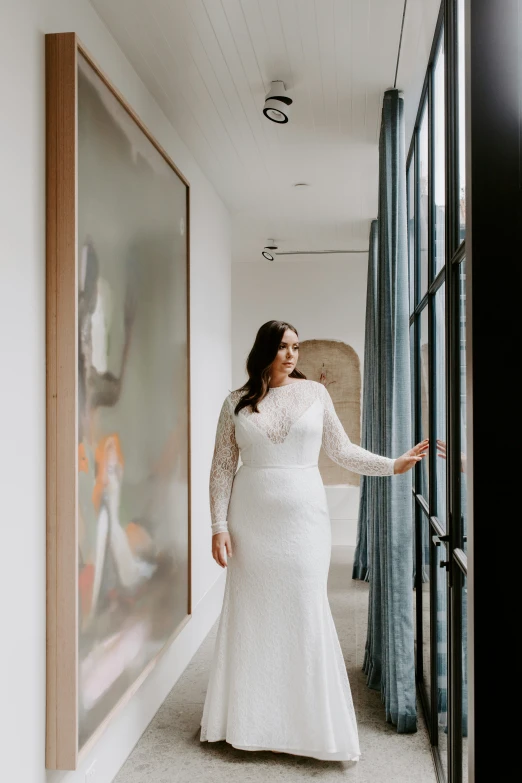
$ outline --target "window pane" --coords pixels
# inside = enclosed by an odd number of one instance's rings
[[[445,256],[445,136],[444,113],[445,104],[444,95],[444,35],[442,34],[441,41],[435,62],[433,87],[434,91],[434,159],[433,171],[434,181],[434,248],[435,276],[444,264]]]
[[[465,23],[464,18],[465,0],[458,0],[458,114],[459,138],[459,219],[460,241],[464,240],[466,223],[466,196],[465,191],[466,185],[465,176],[465,39]]]
[[[414,309],[415,305],[414,282],[415,246],[415,192],[414,185],[415,163],[415,156],[412,156],[408,173],[407,184],[408,182],[408,243],[409,265],[409,286],[410,308],[410,314]]]
[[[468,746],[467,742],[468,732],[468,647],[467,624],[467,609],[468,605],[467,598],[467,578],[459,571],[462,582],[462,638],[461,651],[462,659],[461,663],[462,667],[462,781],[468,781]]]
[[[419,636],[418,631],[417,600],[417,526],[416,515],[417,505],[414,494],[412,496],[412,519],[413,541],[413,556],[414,578],[413,603],[414,633],[414,638],[415,666],[417,666],[417,644]]]
[[[420,322],[420,382],[421,424],[420,441],[429,437],[429,391],[430,387],[429,370],[428,316],[428,308],[426,307],[421,311]],[[423,497],[428,501],[429,497],[429,488],[428,484],[429,468],[429,455],[421,461],[420,466],[421,477],[420,486]]]
[[[466,297],[465,293],[466,273],[466,264],[465,259],[459,266],[459,358],[460,372],[459,376],[460,382],[460,453],[461,503],[461,523],[462,549],[467,552],[467,506],[466,437],[467,432],[466,425]]]
[[[430,629],[430,546],[431,527],[427,517],[423,511],[420,511],[421,523],[421,539],[420,543],[421,549],[422,570],[421,574],[422,586],[421,594],[422,606],[422,644],[423,678],[427,694],[431,703],[431,665],[430,642],[431,638]]]
[[[434,363],[435,383],[435,432],[437,457],[436,462],[436,515],[444,526],[446,525],[446,468],[447,464],[446,455],[446,393],[445,389],[446,369],[445,338],[445,283],[436,292],[434,299],[435,322],[434,329],[435,359]]]
[[[428,284],[428,221],[429,199],[428,150],[428,112],[425,105],[419,131],[419,210],[420,256],[420,298],[426,293]]]
[[[410,326],[410,367],[411,389],[411,439],[412,443],[416,442],[416,427],[415,414],[416,408],[415,375],[415,332],[414,325],[413,322]]]
[[[438,739],[439,748],[442,765],[447,779],[448,717],[447,669],[448,663],[447,634],[447,573],[446,568],[441,568],[439,564],[447,559],[447,549],[442,543],[435,547],[436,551],[436,615],[435,622],[436,644],[436,667],[437,687]]]

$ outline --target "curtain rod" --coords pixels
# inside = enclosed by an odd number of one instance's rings
[[[401,52],[403,36],[405,20],[407,5],[407,0],[404,0],[404,4],[402,18],[400,36],[398,48],[396,67],[395,73],[394,84],[394,90],[397,85],[397,79]]]

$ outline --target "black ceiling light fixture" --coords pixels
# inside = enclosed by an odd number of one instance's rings
[[[283,81],[276,80],[271,83],[271,88],[269,92],[266,96],[263,110],[263,114],[271,121],[281,124],[287,123],[289,119],[289,108],[293,101],[286,94],[286,89]]]
[[[274,261],[274,256],[272,252],[278,249],[278,246],[275,245],[273,239],[268,239],[268,244],[264,248],[262,252],[262,256],[269,261]]]

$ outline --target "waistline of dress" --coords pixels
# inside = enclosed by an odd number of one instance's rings
[[[275,465],[265,464],[257,465],[259,464],[248,464],[242,463],[241,467],[253,469],[305,469],[318,468],[318,463],[302,464],[279,464]]]

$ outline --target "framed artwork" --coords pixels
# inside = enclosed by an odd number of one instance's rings
[[[87,753],[124,703],[132,696],[191,615],[190,568],[189,184],[86,52],[74,33],[46,35],[47,363],[47,697],[46,766],[52,769],[76,769],[83,754]]]

